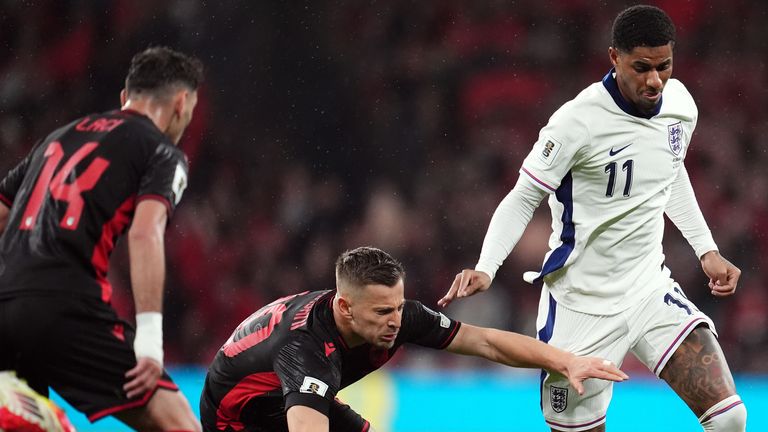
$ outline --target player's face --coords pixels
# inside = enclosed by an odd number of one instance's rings
[[[183,133],[191,121],[194,109],[197,103],[198,99],[196,90],[192,91],[187,90],[183,90],[178,97],[181,98],[177,105],[166,133],[176,145],[180,140]]]
[[[353,332],[366,342],[376,347],[387,349],[392,347],[400,329],[404,304],[404,284],[402,278],[397,284],[391,287],[384,285],[368,285],[350,303],[352,318],[351,324]]]
[[[672,73],[672,59],[673,55],[672,43],[657,47],[635,47],[631,52],[625,52],[609,47],[609,55],[616,71],[616,78],[621,95],[634,105],[640,111],[644,113],[652,112],[661,99],[661,95],[665,85]]]

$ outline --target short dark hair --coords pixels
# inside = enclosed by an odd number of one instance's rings
[[[203,65],[199,59],[162,46],[155,46],[138,53],[132,58],[126,79],[125,86],[128,94],[146,92],[158,94],[180,85],[185,86],[191,90],[196,90],[202,81],[203,77]]]
[[[613,24],[612,31],[612,47],[627,53],[639,46],[652,47],[662,46],[675,41],[675,27],[669,16],[662,10],[654,6],[642,5],[638,5],[627,8],[618,14]]]
[[[405,278],[405,272],[402,264],[387,253],[377,248],[371,247],[361,247],[346,251],[339,256],[336,262],[336,276],[338,282],[347,283],[359,287],[377,284],[393,287],[401,279]]]

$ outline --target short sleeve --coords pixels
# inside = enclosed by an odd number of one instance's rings
[[[320,343],[307,336],[292,341],[281,348],[274,362],[274,370],[280,379],[285,400],[285,409],[295,405],[308,406],[328,416],[331,403],[339,390],[341,379],[340,367],[326,355],[324,350]]]
[[[155,199],[164,202],[168,208],[169,216],[172,214],[180,200],[188,182],[188,167],[186,156],[179,149],[169,144],[163,143],[158,145],[154,153],[150,158],[148,166],[141,180],[137,201],[148,199]]]
[[[431,348],[439,349],[443,349],[449,345],[457,333],[461,323],[449,318],[444,314],[433,311],[418,301],[408,300],[405,305],[403,313],[403,319],[401,329],[401,333],[403,333],[404,341]]]
[[[7,174],[0,183],[0,201],[8,207],[10,208],[22,184],[28,169],[29,165],[37,146],[35,146],[32,151],[12,169]]]
[[[583,122],[578,119],[570,102],[553,114],[548,123],[540,132],[539,137],[529,154],[524,161],[520,170],[521,175],[525,175],[536,185],[549,193],[554,193],[570,169],[578,163],[582,148],[586,147],[588,140],[588,135],[586,127]]]

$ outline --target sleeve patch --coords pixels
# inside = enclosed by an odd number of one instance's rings
[[[188,184],[187,179],[187,174],[184,168],[181,163],[177,163],[172,184],[173,197],[174,201],[174,205],[176,205],[180,202],[182,195]]]
[[[316,394],[322,397],[324,397],[328,389],[328,385],[322,381],[316,378],[308,376],[305,376],[302,385],[299,390],[302,393]]]
[[[421,304],[422,308],[427,312],[432,315],[440,318],[440,327],[445,328],[447,328],[446,329],[450,327],[450,319],[442,313],[439,313],[431,309],[423,304]]]
[[[440,313],[440,326],[443,328],[449,328],[450,324],[450,322],[449,318],[442,313]]]
[[[554,161],[559,153],[561,148],[561,144],[553,140],[549,139],[542,145],[542,151],[538,152],[538,156],[541,161],[548,166],[551,166]]]

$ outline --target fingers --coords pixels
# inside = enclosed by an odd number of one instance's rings
[[[135,367],[128,371],[125,375],[129,381],[122,387],[125,392],[128,398],[139,396],[153,389],[162,373],[162,367],[154,360],[147,358],[139,358]]]
[[[617,382],[621,382],[630,378],[629,376],[608,360],[597,358],[592,358],[578,357],[573,364],[571,371],[568,378],[571,385],[581,396],[584,392],[583,381],[590,378],[594,378]]]
[[[464,297],[471,296],[477,288],[471,285],[474,279],[471,270],[463,270],[458,276],[460,277],[460,281],[457,296],[460,297]]]
[[[710,277],[709,286],[712,295],[719,297],[723,297],[731,295],[735,293],[739,278],[740,278],[741,270],[719,254],[715,253],[703,256],[702,266],[706,274]]]
[[[579,395],[583,395],[584,393],[584,388],[582,382],[577,380],[573,380],[572,383],[572,385]]]
[[[462,273],[462,278],[457,297],[468,297],[473,295],[480,291],[484,291],[489,288],[491,281],[490,277],[485,273],[481,271],[469,270],[464,270]]]
[[[738,276],[734,276],[728,278],[724,283],[719,280],[710,280],[709,285],[712,295],[718,297],[722,297],[729,296],[735,293],[736,289],[736,284],[738,280]]]
[[[437,305],[443,308],[447,306],[451,303],[454,298],[456,298],[457,292],[461,283],[461,277],[462,273],[457,274],[449,290],[445,296],[438,301]]]

